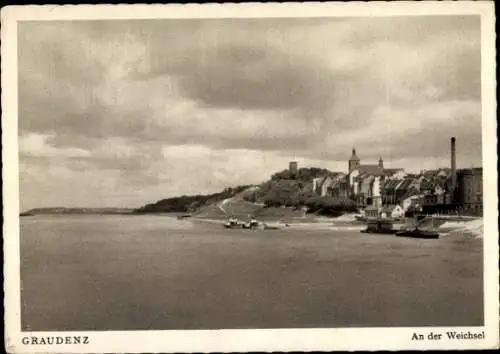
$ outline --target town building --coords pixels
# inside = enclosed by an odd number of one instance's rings
[[[320,196],[339,197],[347,197],[346,189],[346,175],[343,173],[333,173],[330,175],[324,176],[313,179],[312,184],[312,191]]]
[[[355,148],[352,148],[352,154],[348,161],[348,186],[349,190],[348,193],[353,199],[357,201],[357,204],[363,205],[369,198],[373,202],[373,193],[368,191],[366,184],[364,188],[361,187],[365,183],[373,184],[375,177],[379,177],[379,182],[387,178],[395,178],[400,179],[404,178],[405,174],[403,168],[392,168],[388,169],[384,168],[384,162],[382,157],[379,157],[378,164],[361,164],[361,159],[357,156]]]
[[[370,219],[389,219],[387,218],[397,219],[402,217],[405,215],[405,211],[403,209],[400,205],[384,205],[386,206],[379,207],[373,206],[369,206],[365,208],[364,213],[365,218]]]
[[[351,156],[348,161],[348,172],[350,173],[356,170],[362,173],[366,173],[374,175],[390,175],[394,174],[405,170],[401,168],[385,168],[383,158],[380,156],[377,164],[362,164],[360,159],[356,153],[356,149],[353,147]]]
[[[397,189],[399,185],[403,183],[404,180],[396,179],[386,179],[383,184],[382,191],[382,203],[383,205],[390,204],[395,204],[398,202],[397,197]]]
[[[382,205],[382,191],[383,177],[379,176],[375,176],[373,180],[372,186],[372,190],[371,205],[376,206],[374,207],[380,208]]]
[[[356,150],[354,147],[352,150],[352,154],[348,161],[348,172],[350,173],[355,170],[357,170],[361,173],[379,174],[383,174],[384,170],[382,157],[379,158],[379,164],[361,164],[361,160],[356,154]]]
[[[331,194],[332,197],[337,198],[344,198],[349,196],[348,191],[348,180],[347,175],[341,175],[330,188]]]
[[[382,207],[380,211],[380,214],[381,218],[400,218],[404,216],[405,215],[405,211],[403,209],[399,204],[394,204],[396,205],[387,205]]]
[[[362,208],[369,213],[371,209],[377,209],[380,216],[382,208],[388,206],[400,206],[403,213],[409,210],[419,210],[425,213],[461,212],[478,214],[482,213],[482,168],[475,168],[456,170],[456,140],[453,136],[450,140],[451,163],[449,167],[432,170],[422,171],[416,174],[408,174],[401,168],[385,168],[383,158],[379,157],[377,164],[362,164],[354,147],[348,162],[348,173],[339,175],[335,177],[326,177],[318,178],[313,181],[313,190],[321,196],[340,197],[347,197],[354,201],[357,207]]]
[[[468,169],[462,169],[457,171],[457,188],[455,197],[457,204],[459,204],[461,210],[466,213],[480,214],[483,210],[483,177],[482,168],[470,168]]]
[[[380,215],[380,209],[379,207],[371,206],[367,206],[364,210],[364,215],[366,219],[378,219]]]
[[[404,211],[407,212],[410,210],[417,210],[421,205],[421,201],[423,197],[423,195],[417,194],[406,197],[401,203],[401,205]]]
[[[313,179],[313,191],[319,195],[322,196],[332,196],[332,188],[336,181],[335,179],[330,176],[323,176],[325,177],[321,177]]]

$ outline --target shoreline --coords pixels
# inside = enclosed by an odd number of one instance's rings
[[[306,217],[304,218],[295,218],[291,220],[287,220],[286,222],[280,222],[279,219],[275,220],[265,220],[261,221],[257,219],[260,224],[267,224],[271,226],[279,226],[278,230],[322,230],[331,231],[335,230],[354,231],[360,231],[367,227],[364,222],[354,221],[350,222],[342,221],[335,223],[335,218],[324,218],[326,217],[310,218]],[[223,225],[228,221],[226,219],[191,217],[184,220],[189,221]],[[284,225],[286,224],[290,225],[287,227]]]
[[[342,220],[336,220],[336,218],[329,218],[320,217],[316,218],[298,218],[286,222],[289,226],[285,227],[285,223],[281,223],[277,220],[272,222],[260,221],[261,224],[268,224],[271,226],[278,226],[278,230],[292,230],[315,231],[361,231],[366,229],[366,224],[357,220],[352,221]],[[473,217],[456,219],[456,217],[442,219],[443,223],[436,228],[441,236],[462,235],[468,235],[477,238],[482,238],[483,230],[483,218]],[[188,221],[224,225],[226,219],[203,218],[192,217],[184,220]]]
[[[270,218],[257,219],[260,225],[266,224],[275,230],[327,231],[363,231],[366,227],[365,221],[354,220],[350,217],[343,216],[334,218],[335,217],[316,216],[310,215],[303,217],[294,217],[283,220],[278,217]],[[462,235],[468,235],[478,238],[483,238],[483,224],[484,220],[482,217],[462,216],[436,216],[433,217],[439,221],[440,225],[435,227],[441,236]],[[215,224],[222,226],[227,222],[228,218],[216,217],[191,216],[179,219],[178,216],[185,215],[184,213],[170,213],[65,213],[43,213],[24,216],[27,218],[35,218],[41,216],[56,216],[60,217],[71,216],[79,217],[92,216],[148,216],[165,217],[176,220],[180,222],[189,222]],[[288,227],[284,225],[288,223]]]

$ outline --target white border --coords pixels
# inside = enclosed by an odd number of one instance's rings
[[[496,128],[494,3],[485,1],[433,2],[398,2],[304,3],[277,3],[162,5],[113,5],[15,6],[3,8],[1,13],[2,29],[2,116],[4,221],[5,339],[7,351],[16,353],[41,352],[185,352],[292,351],[383,350],[456,349],[478,349],[499,348],[498,224]],[[485,321],[486,340],[449,341],[410,341],[413,332],[442,332],[449,330],[477,331],[479,327],[469,328],[362,328],[316,329],[236,330],[178,331],[117,331],[95,332],[36,332],[37,336],[61,336],[74,335],[89,336],[90,345],[78,345],[28,346],[22,344],[22,337],[32,335],[26,332],[21,333],[20,317],[19,240],[19,209],[17,95],[17,22],[29,20],[140,19],[163,18],[207,18],[308,17],[415,16],[429,15],[476,14],[481,16],[483,152],[484,198],[484,241]]]

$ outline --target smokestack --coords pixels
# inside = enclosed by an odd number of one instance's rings
[[[451,175],[452,180],[451,183],[452,191],[451,189],[452,195],[452,199],[454,199],[454,195],[456,187],[456,178],[457,180],[456,171],[456,141],[455,137],[451,137],[451,169],[452,177]]]

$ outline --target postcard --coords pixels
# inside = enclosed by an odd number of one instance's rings
[[[499,274],[494,3],[485,1],[397,2],[368,2],[33,6],[7,6],[1,11],[3,211],[6,351],[13,353],[132,353],[494,349],[499,347]]]

